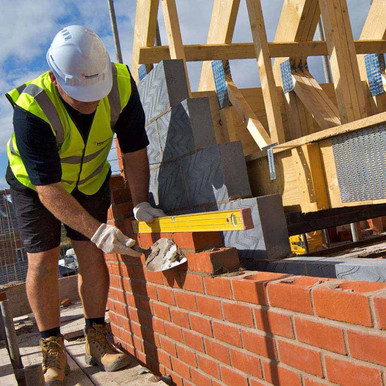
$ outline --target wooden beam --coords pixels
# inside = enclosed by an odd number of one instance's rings
[[[276,89],[270,57],[263,15],[260,0],[247,0],[247,7],[255,50],[265,106],[272,143],[273,142],[281,143],[285,141],[284,130],[281,115],[278,95]]]
[[[301,101],[317,122],[321,129],[324,130],[341,124],[339,117],[339,111],[326,94],[317,82],[308,71],[298,69],[292,73],[294,81],[294,91]]]
[[[274,147],[273,152],[276,154],[285,151],[290,150],[295,147],[321,141],[328,140],[333,137],[347,133],[386,123],[386,111],[378,114],[374,115],[352,122],[344,124],[328,129],[324,130],[287,142]],[[263,152],[256,155],[251,155],[247,157],[247,161],[249,161],[263,157],[267,154]]]
[[[225,44],[231,43],[233,35],[237,16],[240,2],[240,0],[214,0],[211,21],[208,34],[207,43],[210,44],[216,43]],[[198,90],[200,91],[211,90],[215,90],[215,86],[214,81],[211,64],[210,62],[204,62],[203,65]]]
[[[328,197],[327,185],[324,174],[322,158],[320,152],[319,144],[315,143],[300,146],[292,149],[292,153],[293,161],[297,171],[297,178],[299,190],[300,204],[303,212],[307,212],[328,209],[330,205]]]
[[[159,0],[138,0],[137,2],[135,22],[132,58],[131,71],[133,77],[138,83],[138,69],[141,64],[139,60],[140,52],[140,48],[145,47],[153,47],[156,35],[157,21],[157,17],[159,5]],[[148,69],[148,72],[151,68],[150,63]]]
[[[190,83],[187,69],[184,49],[179,22],[177,10],[175,0],[161,0],[162,7],[167,35],[169,46],[169,50],[171,59],[182,59],[184,62],[186,76],[189,95],[191,94]]]
[[[227,84],[228,96],[230,101],[236,110],[247,124],[247,128],[249,132],[261,150],[271,144],[271,140],[266,130],[261,122],[255,114],[250,106],[243,96],[242,94],[235,84],[231,79],[227,79]]]
[[[315,33],[320,14],[318,0],[286,0],[284,2],[275,37],[273,42],[299,42],[312,41]],[[277,85],[281,85],[281,81],[280,64],[284,61],[290,58],[298,65],[300,62],[304,62],[305,57],[310,55],[299,55],[299,52],[294,51],[282,59],[275,60],[274,65],[274,74]]]
[[[348,12],[346,0],[319,0],[320,8],[322,12],[332,72],[340,115],[342,123],[352,122],[352,121],[366,117],[366,108],[365,99],[361,82],[351,27]]]
[[[198,44],[184,45],[184,50],[186,62],[221,60],[248,59],[252,59],[256,57],[253,43],[232,43],[230,44]],[[323,56],[328,55],[327,43],[323,41],[310,41],[306,42],[268,42],[269,52],[271,58],[287,57],[292,54],[299,56]],[[153,47],[140,47],[139,64],[151,64],[160,62],[161,60],[170,59],[169,46],[157,46]],[[386,53],[386,40],[365,40],[363,41],[354,41],[356,51],[357,55],[369,53]]]

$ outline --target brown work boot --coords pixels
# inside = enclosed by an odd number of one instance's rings
[[[39,343],[42,350],[43,358],[42,366],[46,385],[54,386],[63,384],[64,378],[70,371],[67,361],[64,345],[63,336],[59,335],[60,336],[53,336],[45,339],[41,338]]]
[[[101,369],[107,372],[112,372],[124,368],[130,364],[130,360],[129,356],[116,350],[112,343],[107,339],[108,329],[108,325],[98,325],[94,323],[91,327],[87,328],[86,333],[86,337],[85,360],[88,365],[99,365]]]

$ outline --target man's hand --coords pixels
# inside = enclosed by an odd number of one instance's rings
[[[137,221],[141,221],[150,222],[156,217],[163,217],[167,215],[160,209],[157,209],[152,207],[149,202],[141,202],[141,203],[135,206],[133,210],[134,216],[135,217]]]
[[[116,253],[128,255],[135,257],[140,257],[141,253],[129,248],[135,245],[135,240],[129,238],[122,233],[117,227],[103,223],[102,223],[91,238],[91,241],[96,244],[96,246],[106,253]]]

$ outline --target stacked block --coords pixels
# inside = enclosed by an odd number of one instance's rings
[[[224,232],[222,236],[225,247],[236,247],[242,260],[253,259],[273,260],[287,257],[290,252],[286,222],[280,195],[252,198],[251,190],[241,143],[237,142],[216,145],[215,136],[208,98],[188,98],[188,94],[183,63],[181,60],[166,60],[157,65],[138,85],[139,92],[146,114],[146,128],[149,139],[148,154],[150,166],[150,195],[149,200],[152,204],[161,208],[168,214],[179,214],[249,207],[252,211],[255,228],[249,231],[231,232]]]

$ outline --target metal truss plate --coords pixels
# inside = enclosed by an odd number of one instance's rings
[[[229,101],[226,82],[225,75],[225,73],[223,63],[221,60],[215,60],[217,61],[212,61],[212,68],[215,84],[220,109],[222,109],[228,106],[229,106]]]
[[[367,129],[360,130],[337,136],[332,138],[332,144],[338,179],[340,194],[342,202],[352,202],[374,200],[382,199],[386,198],[386,123],[381,124]]]
[[[374,96],[379,95],[385,92],[383,84],[381,69],[383,64],[381,59],[380,61],[380,56],[377,54],[369,54],[365,56],[365,65],[367,73],[368,81],[371,95]]]
[[[291,68],[290,62],[291,61],[287,60],[280,64],[281,73],[283,88],[283,92],[286,93],[293,91],[294,87],[294,85]]]

